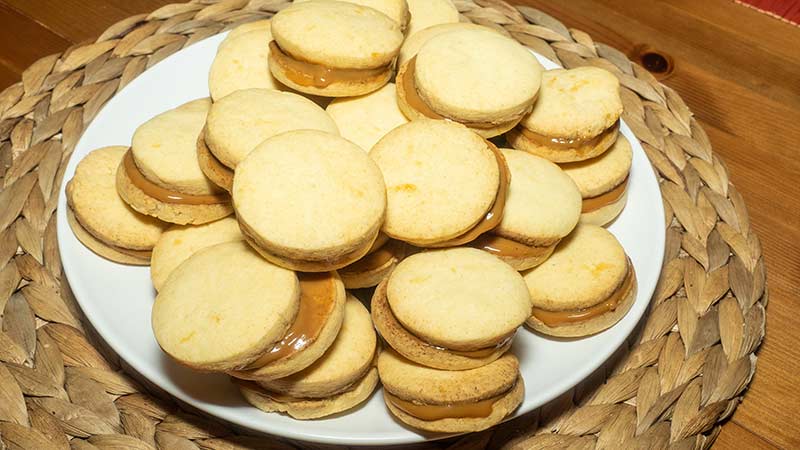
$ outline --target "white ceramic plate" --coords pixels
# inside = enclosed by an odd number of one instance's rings
[[[65,272],[80,306],[97,331],[133,369],[177,398],[211,415],[254,430],[301,440],[354,445],[405,444],[430,439],[434,436],[420,434],[394,420],[387,410],[379,390],[362,406],[345,414],[324,420],[296,421],[285,415],[264,413],[246,403],[226,376],[201,374],[177,365],[160,350],[151,330],[150,315],[155,293],[150,281],[148,268],[119,265],[97,256],[79,243],[70,230],[66,220],[66,198],[62,188],[58,211],[58,241]],[[659,276],[664,250],[664,214],[657,180],[640,145],[624,123],[620,129],[633,145],[633,159],[627,207],[610,228],[625,248],[636,269],[639,285],[637,300],[628,314],[614,328],[582,340],[555,340],[542,337],[523,329],[518,332],[513,348],[520,361],[526,389],[525,398],[516,415],[533,410],[573,387],[597,368],[621,345],[645,312]],[[129,145],[135,129],[152,116],[196,98],[208,96],[207,75],[216,50],[225,35],[217,35],[170,56],[139,76],[108,102],[87,129],[77,146],[66,171],[65,180],[70,179],[78,162],[91,150],[108,145]],[[537,55],[546,68],[557,68],[556,64]]]

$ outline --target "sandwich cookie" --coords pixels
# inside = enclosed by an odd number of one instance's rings
[[[360,147],[338,136],[315,130],[299,130],[283,133],[268,139],[255,148],[236,168],[233,185],[233,200],[240,226],[248,242],[263,256],[276,264],[304,272],[323,272],[337,269],[357,261],[369,251],[377,237],[386,213],[386,191],[380,169]]]
[[[507,162],[512,177],[502,219],[497,227],[467,245],[484,250],[495,255],[519,271],[529,269],[542,263],[550,256],[559,241],[570,233],[577,224],[581,213],[581,195],[574,183],[557,165],[545,159],[517,150],[502,149],[503,154]]]
[[[492,363],[476,368],[458,371],[443,370],[417,365],[390,349],[382,351],[378,359],[378,370],[384,389],[384,399],[390,412],[403,423],[414,428],[433,432],[460,433],[481,431],[499,423],[521,404],[524,394],[524,383],[519,371],[519,362],[514,355],[507,353]]]
[[[511,267],[488,253],[473,248],[455,248],[418,253],[403,260],[376,289],[371,302],[372,317],[376,327],[386,342],[405,357],[417,363],[441,369],[460,370],[483,366],[499,358],[510,346],[517,328],[530,316],[531,302],[522,276]]]
[[[179,224],[199,224],[214,221],[231,214],[233,210],[229,195],[206,178],[199,166],[196,149],[197,140],[206,118],[211,102],[206,98],[192,101],[156,116],[138,127],[133,136],[131,150],[124,156],[117,172],[117,189],[120,195],[132,208],[141,213],[156,217],[164,221]]]
[[[249,403],[266,412],[284,412],[297,419],[316,419],[351,409],[366,400],[374,390],[378,382],[378,374],[375,365],[377,341],[368,310],[354,297],[348,294],[342,326],[335,340],[322,357],[305,369],[287,377],[258,383],[243,381],[239,382],[240,390]]]
[[[411,16],[407,32],[407,36],[411,37],[418,32],[434,25],[459,22],[459,12],[451,0],[407,0],[408,8]]]
[[[444,23],[428,27],[409,36],[404,42],[400,50],[398,58],[398,67],[400,67],[418,53],[421,47],[432,38],[448,32],[460,30],[481,30],[494,32],[499,34],[500,33],[492,28],[476,24],[464,22],[457,22],[455,23]]]
[[[284,84],[300,92],[330,97],[342,97],[360,95],[376,90],[386,84],[393,76],[395,59],[403,40],[403,34],[399,24],[384,14],[372,8],[339,1],[312,1],[303,3],[295,3],[277,13],[272,20],[272,30],[274,41],[270,43],[269,66],[274,76]]]
[[[472,28],[448,32],[431,38],[419,50],[417,54],[399,68],[396,81],[398,89],[398,104],[406,116],[413,120],[421,118],[444,119],[462,123],[482,136],[489,138],[502,134],[515,126],[524,116],[530,112],[539,90],[542,68],[533,54],[517,42],[493,31]]]
[[[391,240],[380,242],[376,240],[369,252],[359,260],[338,270],[339,274],[347,289],[356,289],[376,286],[389,275],[399,262],[407,256],[412,250],[409,245],[401,241]],[[382,232],[379,236],[387,237]]]
[[[239,229],[238,223],[234,217],[227,217],[216,221],[199,225],[173,225],[162,234],[153,249],[150,270],[152,283],[156,291],[160,290],[170,274],[183,262],[199,250],[221,243],[242,240],[244,239]]]
[[[496,227],[502,217],[509,180],[508,169],[502,153],[492,144],[464,126],[453,122],[424,119],[411,122],[392,130],[374,146],[369,154],[380,168],[386,183],[388,204],[386,219],[382,231],[390,237],[407,242],[419,247],[445,247],[461,245],[475,239],[481,234]]]
[[[595,67],[581,67],[567,70],[561,69],[544,72],[538,99],[533,109],[507,137],[508,141],[514,148],[527,151],[556,162],[567,162],[580,161],[595,157],[606,151],[616,140],[619,127],[618,121],[623,109],[619,88],[619,81],[611,72]]]
[[[208,81],[211,98],[216,101],[237,90],[253,88],[274,89],[283,88],[272,75],[269,69],[269,42],[273,41],[268,20],[255,22],[243,25],[233,30],[220,45],[210,69]]]
[[[407,29],[410,18],[410,14],[406,0],[340,0],[345,2],[372,8],[386,15],[397,23],[403,32]],[[318,0],[295,0],[294,3],[304,3],[310,1],[320,1]]]
[[[115,262],[136,265],[149,265],[151,258],[151,251],[168,225],[154,218],[137,213],[121,199],[116,189],[116,171],[127,151],[127,147],[115,146],[101,148],[91,152],[77,165],[74,176],[68,183],[66,189],[68,207],[67,214],[68,222],[76,237],[81,243],[98,255]]]
[[[533,303],[533,313],[526,323],[533,329],[544,334],[561,337],[581,337],[600,332],[614,325],[626,314],[635,301],[637,286],[634,268],[622,247],[613,235],[605,229],[595,225],[579,224],[570,236],[561,241],[551,257],[541,265],[525,273],[524,277]]]
[[[210,108],[205,127],[197,142],[197,157],[201,168],[208,178],[228,191],[232,189],[233,171],[252,149],[268,138],[287,131],[302,129],[315,129],[338,135],[337,126],[324,110],[312,101],[297,94],[266,89],[247,89],[237,91],[215,102]]]
[[[356,144],[366,151],[370,150],[382,137],[395,128],[408,122],[407,118],[402,113],[397,105],[397,95],[394,83],[389,83],[381,88],[371,93],[356,97],[334,99],[328,106],[326,110],[337,126],[342,136]]]
[[[583,198],[580,222],[602,226],[609,223],[621,213],[627,201],[628,179],[632,163],[632,151],[630,143],[621,133],[610,149],[601,155],[588,160],[570,163],[561,163],[561,168],[575,181]]]

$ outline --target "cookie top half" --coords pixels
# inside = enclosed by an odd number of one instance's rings
[[[439,35],[453,31],[473,29],[495,32],[497,32],[491,28],[472,23],[460,22],[453,23],[443,23],[434,25],[423,29],[407,37],[401,48],[398,59],[398,67],[417,54],[421,47],[431,39]]]
[[[435,36],[422,46],[416,56],[414,77],[418,94],[431,109],[437,113],[460,121],[497,123],[519,117],[530,109],[538,91],[543,69],[531,52],[514,40],[491,31],[479,29],[462,29]]]
[[[137,168],[147,180],[165,189],[192,195],[210,195],[219,193],[220,189],[205,177],[197,160],[196,146],[198,137],[205,123],[207,114],[211,105],[210,99],[204,98],[189,102],[155,116],[137,128],[132,139],[131,152]]]
[[[622,183],[629,174],[632,163],[632,148],[628,140],[621,133],[614,144],[600,156],[583,161],[559,164],[565,173],[573,179],[584,198],[594,197],[606,192]]]
[[[460,235],[482,220],[496,198],[500,181],[500,169],[496,158],[484,139],[460,124],[446,121],[428,120],[416,120],[392,130],[374,146],[369,154],[380,168],[386,183],[388,204],[387,216],[382,230],[389,236],[409,242],[439,242]]]
[[[403,30],[407,27],[410,16],[408,6],[406,0],[340,0],[345,2],[372,8],[386,15],[400,25]],[[319,0],[294,0],[295,4]]]
[[[474,248],[453,248],[415,254],[402,261],[391,274],[387,286],[387,298],[393,314],[405,328],[429,343],[451,349],[474,350],[496,342],[517,329],[531,313],[531,305],[528,292],[522,276],[511,267],[494,256]]]
[[[296,59],[334,68],[368,69],[390,65],[404,39],[399,24],[384,14],[372,8],[333,0],[296,3],[281,11],[272,18],[272,34],[279,47]]]
[[[439,24],[459,22],[459,12],[451,0],[407,0],[409,11],[411,16],[407,32],[409,37],[426,28]]]
[[[260,21],[243,25],[233,30],[220,45],[210,69],[208,81],[211,98],[216,101],[237,90],[252,88],[279,89],[281,85],[271,74],[268,60],[269,48],[268,44],[272,39],[269,21]]]
[[[298,94],[267,89],[247,89],[235,92],[215,102],[210,108],[205,129],[205,142],[216,158],[230,168],[236,168],[240,161],[259,144],[268,138],[287,131],[303,129],[319,130],[338,135],[338,128],[329,115],[314,102]]]
[[[326,109],[327,112],[336,123],[342,136],[358,145],[366,151],[370,150],[382,137],[395,128],[408,122],[407,118],[402,113],[397,104],[396,87],[394,83],[389,83],[376,91],[361,96],[338,98],[333,100]]]
[[[333,252],[349,249],[364,243],[364,238],[381,226],[385,214],[386,198],[384,182],[379,168],[360,147],[338,136],[315,130],[297,130],[280,134],[264,141],[239,164],[235,173],[233,187],[233,202],[240,222],[263,243],[271,248],[282,248],[286,253]]]
[[[527,129],[544,136],[568,139],[586,139],[596,136],[613,125],[620,117],[623,107],[619,91],[619,81],[611,72],[597,67],[580,67],[568,70],[560,69],[547,71],[543,74],[539,96],[531,113],[519,123]]]
[[[524,274],[524,278],[529,290],[534,307],[552,311],[572,310],[592,306],[607,298],[620,286],[628,272],[628,261],[623,247],[609,231],[596,225],[579,224],[570,236],[562,240],[548,260]]]

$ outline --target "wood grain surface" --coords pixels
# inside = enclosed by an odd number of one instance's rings
[[[572,27],[588,32],[595,40],[616,47],[635,60],[648,52],[655,62],[671,61],[670,72],[657,74],[662,81],[678,91],[707,131],[715,150],[728,164],[733,182],[745,198],[754,228],[760,237],[768,269],[770,295],[767,336],[760,350],[756,375],[748,393],[714,445],[718,449],[800,448],[800,432],[796,416],[800,411],[800,389],[796,387],[800,371],[800,327],[794,307],[800,293],[800,67],[800,29],[727,0],[673,0],[662,2],[631,0],[575,0],[556,2],[545,0],[515,0],[547,12]],[[110,25],[129,16],[147,13],[173,0],[0,0],[0,90],[17,81],[25,68],[41,57],[64,50],[73,44],[89,42]]]

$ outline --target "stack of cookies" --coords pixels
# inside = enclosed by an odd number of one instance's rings
[[[578,338],[610,328],[627,313],[637,293],[635,271],[619,242],[604,227],[624,209],[632,147],[619,133],[621,103],[617,78],[600,68],[544,71],[530,51],[495,30],[461,22],[451,0],[299,0],[267,20],[234,28],[220,46],[209,74],[210,97],[192,101],[153,117],[137,129],[129,146],[96,149],[81,161],[67,187],[70,225],[79,240],[98,255],[123,264],[148,265],[157,294],[152,313],[152,329],[160,347],[177,362],[199,371],[229,373],[247,401],[264,411],[286,413],[298,419],[314,419],[346,411],[365,401],[382,381],[387,411],[409,427],[436,432],[468,432],[488,428],[510,415],[523,402],[524,385],[517,357],[509,350],[522,324],[543,335]],[[362,303],[349,290],[365,288],[370,301]]]

